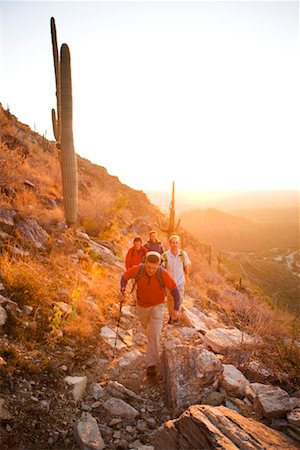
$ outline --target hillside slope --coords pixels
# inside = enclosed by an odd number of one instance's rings
[[[152,443],[154,429],[167,420],[171,414],[165,398],[166,386],[161,378],[155,386],[145,382],[143,356],[145,350],[144,339],[136,320],[128,312],[122,316],[120,332],[126,341],[142,354],[140,365],[130,364],[126,370],[117,365],[126,351],[109,345],[102,336],[108,327],[115,330],[119,317],[119,281],[124,268],[124,255],[136,234],[140,234],[145,241],[158,216],[163,217],[144,194],[120,183],[117,177],[110,176],[104,168],[78,157],[79,192],[79,215],[76,229],[66,228],[63,213],[59,158],[55,145],[31,130],[6,111],[0,108],[1,151],[0,157],[0,359],[1,398],[0,405],[0,447],[6,450],[14,448],[72,450],[78,449],[73,432],[75,424],[89,413],[96,417],[108,448],[141,448]],[[238,275],[218,266],[215,255],[209,261],[209,246],[182,229],[185,246],[193,262],[191,280],[186,288],[193,306],[206,313],[211,322],[258,337],[260,344],[245,351],[238,346],[223,356],[225,362],[238,364],[244,372],[252,361],[260,360],[272,372],[271,380],[293,394],[299,383],[300,351],[295,342],[299,340],[299,326],[296,317],[270,310],[261,295],[248,284],[237,292]],[[138,420],[112,418],[104,410],[101,391],[116,379],[145,399]],[[84,378],[90,388],[97,384],[97,393],[88,391],[84,400],[76,400],[67,385],[65,376]],[[185,327],[174,328],[172,338],[178,339]],[[165,327],[164,338],[167,343],[171,334]],[[196,336],[196,344],[202,337],[198,331],[192,330]],[[116,396],[116,385],[112,391]]]

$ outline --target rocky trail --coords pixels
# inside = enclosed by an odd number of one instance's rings
[[[232,363],[229,349],[239,347],[246,352],[246,345],[253,345],[253,339],[236,329],[225,328],[213,314],[202,312],[193,305],[193,299],[188,297],[181,321],[178,325],[168,325],[166,315],[163,331],[162,344],[163,356],[158,375],[153,379],[147,379],[145,363],[145,339],[132,306],[123,306],[117,340],[114,330],[115,324],[102,328],[98,346],[91,346],[76,354],[71,345],[55,350],[56,370],[49,370],[50,354],[49,361],[45,361],[45,373],[30,374],[4,379],[0,406],[1,428],[1,448],[6,449],[119,449],[153,450],[184,449],[293,449],[300,448],[300,392],[289,393],[280,387],[269,384],[271,374],[255,361],[244,371],[249,380]],[[31,364],[40,357],[37,353],[26,357]]]

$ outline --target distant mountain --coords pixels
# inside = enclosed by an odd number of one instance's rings
[[[197,209],[205,210],[203,209],[213,208],[231,213],[234,210],[242,210],[272,208],[276,209],[283,208],[299,208],[300,202],[299,191],[294,190],[286,191],[225,191],[201,192],[184,192],[178,191],[175,186],[176,193],[175,197],[175,208],[177,213]],[[151,202],[158,206],[163,210],[168,210],[171,197],[171,185],[170,192],[154,191],[147,191],[146,193]]]
[[[182,226],[192,233],[201,240],[209,243],[216,247],[222,251],[253,252],[257,252],[269,250],[275,247],[284,248],[295,247],[299,247],[299,221],[297,208],[281,208],[276,211],[275,209],[269,209],[243,210],[238,212],[234,215],[214,209],[196,210],[183,212],[180,216]],[[238,216],[237,213],[242,214],[247,217]]]

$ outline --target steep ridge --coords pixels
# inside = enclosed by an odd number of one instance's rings
[[[164,325],[162,348],[163,354],[159,375],[153,384],[145,376],[145,341],[129,297],[128,304],[123,305],[118,337],[116,333],[120,307],[118,295],[119,280],[124,268],[124,255],[134,235],[139,234],[145,239],[161,214],[148,200],[145,194],[123,185],[103,169],[78,156],[79,178],[79,222],[76,230],[65,228],[62,206],[59,165],[57,151],[53,144],[32,131],[1,108],[0,199],[0,330],[0,375],[1,379],[0,412],[1,422],[0,445],[2,449],[23,448],[29,449],[126,448],[149,450],[166,448],[159,427],[169,420],[187,417],[185,411],[191,404],[204,403],[213,409],[201,409],[208,431],[203,448],[218,448],[221,439],[232,448],[251,448],[239,445],[226,423],[234,417],[228,409],[236,409],[239,437],[244,429],[244,442],[258,420],[267,426],[257,428],[281,447],[297,448],[299,437],[299,338],[294,317],[278,315],[270,310],[257,293],[249,287],[236,291],[237,278],[218,265],[215,257],[209,262],[209,247],[184,231],[184,243],[193,262],[192,280],[187,287],[186,308],[179,326]],[[172,424],[177,430],[173,448],[192,448],[187,435],[194,436],[192,427],[185,431],[177,424]],[[222,418],[222,426],[217,426],[215,417]],[[257,386],[258,380],[265,387]]]

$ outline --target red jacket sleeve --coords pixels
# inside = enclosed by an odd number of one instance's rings
[[[125,266],[127,270],[130,268],[130,261],[132,252],[132,248],[130,248],[127,253],[126,255],[125,262]]]
[[[120,288],[121,290],[126,288],[127,283],[129,279],[134,278],[135,278],[138,272],[139,268],[139,266],[133,266],[123,274],[120,281]]]
[[[126,282],[130,279],[131,279],[135,278],[138,272],[140,266],[136,265],[134,266],[133,266],[129,269],[123,274],[123,277]]]

